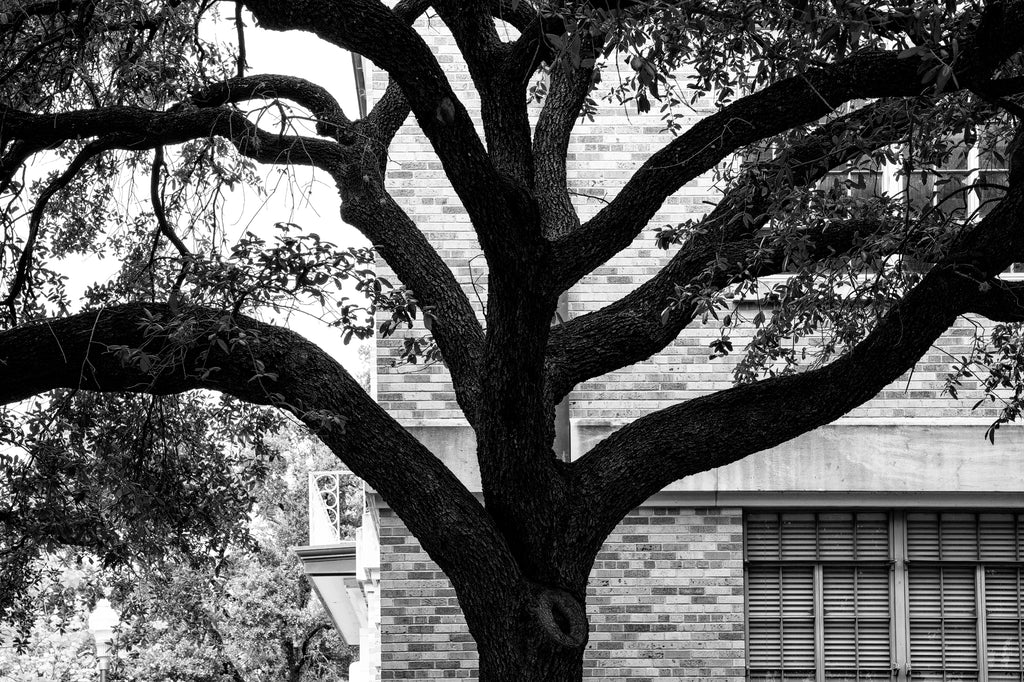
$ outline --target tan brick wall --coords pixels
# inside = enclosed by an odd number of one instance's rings
[[[659,679],[691,679],[742,680],[745,667],[742,542],[742,515],[739,509],[640,508],[629,515],[610,536],[598,556],[588,590],[588,613],[591,629],[584,674],[586,679],[628,679],[634,682]],[[476,652],[450,584],[390,510],[381,513],[381,551],[382,679],[476,679]]]

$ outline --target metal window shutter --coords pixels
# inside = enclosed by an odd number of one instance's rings
[[[978,677],[976,569],[971,565],[955,565],[954,561],[972,561],[978,559],[979,545],[978,517],[973,514],[907,514],[908,558],[908,594],[910,649],[910,668],[914,679],[947,679],[972,680]]]
[[[814,671],[813,568],[806,566],[772,566],[768,567],[753,567],[748,571],[749,657],[751,670],[798,671]]]
[[[751,680],[815,679],[815,572],[822,571],[822,600],[824,611],[821,643],[826,679],[889,679],[891,669],[890,576],[887,562],[890,554],[889,521],[887,513],[793,513],[752,513],[747,516],[746,550],[749,564],[747,574],[749,676]]]
[[[890,599],[889,571],[887,566],[824,566],[822,580],[823,590],[825,674],[828,678],[873,677],[888,678],[891,670]]]

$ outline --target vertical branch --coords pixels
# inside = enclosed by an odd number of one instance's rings
[[[235,7],[235,15],[234,20],[238,41],[237,70],[237,78],[243,78],[245,70],[248,67],[246,59],[246,49],[243,16],[242,17],[243,4],[242,0],[236,0]]]
[[[157,146],[154,151],[154,159],[152,167],[150,187],[150,197],[158,227],[158,235],[154,239],[152,258],[154,258],[159,244],[159,234],[164,234],[183,258],[184,263],[172,287],[169,297],[169,303],[174,310],[177,306],[181,287],[193,261],[193,256],[191,252],[172,228],[167,219],[161,191],[161,169],[165,165],[163,146]]]

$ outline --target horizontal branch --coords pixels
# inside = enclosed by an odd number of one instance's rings
[[[163,113],[132,107],[113,107],[79,110],[56,114],[34,114],[0,104],[0,138],[18,140],[34,148],[52,147],[69,140],[103,136],[112,149],[145,150],[161,145],[179,144],[193,139],[217,136],[230,140],[241,154],[267,164],[283,163],[314,166],[327,170],[336,169],[341,163],[342,147],[335,142],[311,137],[274,134],[261,129],[249,120],[240,112],[224,108],[192,108],[180,106]]]

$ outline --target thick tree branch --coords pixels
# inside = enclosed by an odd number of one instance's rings
[[[398,131],[407,119],[411,109],[399,85],[393,79],[389,79],[389,83],[383,94],[373,107],[364,120],[364,124],[369,126],[374,130],[373,139],[381,148],[380,159],[380,173],[382,178],[386,169],[387,157],[386,150],[393,140]]]
[[[230,140],[240,153],[263,163],[283,163],[314,166],[327,170],[335,169],[341,163],[342,147],[335,142],[311,137],[272,134],[261,129],[239,112],[223,108],[195,109],[180,107],[164,112],[157,112],[130,107],[112,107],[53,114],[31,114],[0,104],[0,136],[21,141],[37,148],[51,147],[71,139],[103,136],[112,148],[135,150],[149,149],[159,145],[179,144],[195,138],[220,136]]]
[[[421,305],[431,308],[434,321],[432,331],[451,374],[458,401],[470,423],[474,423],[480,399],[479,369],[483,352],[484,332],[468,299],[452,273],[433,247],[400,206],[376,182],[363,183],[357,171],[357,177],[340,176],[335,179],[342,191],[342,218],[359,229],[370,241],[403,283],[412,289]]]
[[[919,57],[899,59],[896,51],[857,54],[841,61],[778,82],[733,103],[713,115],[708,116],[654,154],[629,180],[613,201],[579,229],[555,242],[554,252],[557,286],[563,290],[631,243],[658,210],[667,197],[738,148],[824,116],[850,99],[914,96],[925,91],[919,71],[924,64]],[[960,88],[987,81],[992,70],[1024,44],[1024,31],[1006,30],[1007,26],[1024,27],[1024,1],[990,5],[978,29],[959,37],[963,48],[954,79]]]
[[[57,388],[168,394],[203,388],[226,393],[252,403],[285,408],[307,423],[353,472],[375,487],[458,586],[495,577],[518,575],[515,564],[488,514],[448,468],[372,400],[337,362],[315,345],[295,333],[242,316],[229,317],[221,311],[191,307],[176,316],[167,305],[131,303],[0,332],[0,402],[7,404]],[[139,349],[163,369],[155,375],[117,349]],[[494,600],[501,600],[505,584],[494,582]],[[224,352],[217,338],[231,344],[232,352]]]
[[[626,296],[598,310],[559,324],[552,330],[548,351],[548,382],[556,400],[561,399],[580,382],[642,360],[665,348],[693,319],[697,305],[684,306],[673,311],[666,320],[661,317],[677,285],[684,286],[699,277],[708,277],[705,286],[717,289],[732,284],[749,263],[750,255],[759,251],[752,237],[767,223],[772,206],[784,201],[789,189],[818,181],[832,168],[861,156],[867,147],[876,148],[898,141],[913,116],[928,108],[926,101],[913,104],[890,100],[878,102],[835,119],[812,132],[801,141],[781,151],[780,156],[749,169],[700,224],[693,234],[659,273]],[[708,268],[719,261],[737,264],[737,268]],[[768,274],[768,265],[762,261],[757,274]]]
[[[533,152],[535,161],[535,192],[537,196],[545,235],[550,238],[571,233],[579,228],[579,220],[568,193],[567,178],[567,156],[570,139],[582,107],[592,87],[594,68],[574,68],[562,67],[553,70],[548,94],[538,120],[534,136]]]
[[[866,401],[913,366],[960,314],[983,306],[992,289],[984,284],[1024,254],[1024,233],[1020,216],[1024,214],[1024,187],[1018,186],[979,224],[967,232],[955,249],[879,321],[875,329],[846,355],[821,369],[761,381],[694,399],[639,419],[608,437],[573,465],[578,494],[573,498],[578,504],[569,536],[588,538],[569,550],[593,556],[605,536],[628,511],[674,480],[736,461],[752,453],[769,448],[836,419]]]
[[[481,115],[488,151],[497,170],[525,185],[532,180],[533,157],[530,151],[530,129],[524,85],[519,78],[511,77],[504,63],[505,49],[499,37],[489,2],[434,2],[435,9],[451,31],[465,60],[475,87],[480,97]]]

